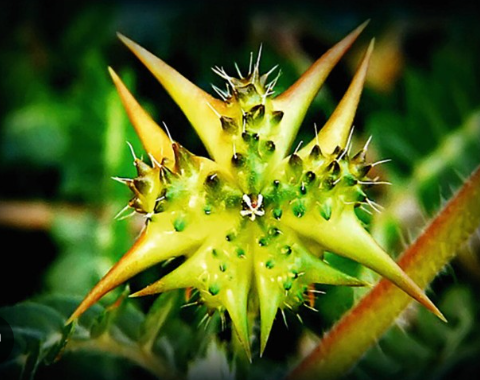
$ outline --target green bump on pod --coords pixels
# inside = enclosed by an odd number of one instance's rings
[[[292,211],[294,215],[298,218],[300,218],[304,216],[306,212],[306,208],[304,204],[301,202],[297,200],[293,205],[292,207]]]
[[[246,256],[245,253],[244,249],[243,249],[239,247],[236,250],[237,257],[240,258],[244,258]]]
[[[269,242],[267,237],[262,237],[258,239],[258,245],[262,247],[264,247],[268,245],[268,241]]]
[[[275,151],[276,147],[275,142],[271,140],[266,140],[264,146],[266,151],[270,153],[273,153]]]
[[[216,284],[211,284],[208,289],[209,293],[213,296],[215,296],[219,294],[220,292],[220,288],[219,284],[214,283]]]
[[[182,216],[178,216],[174,221],[173,225],[175,230],[175,231],[180,232],[184,231],[184,230],[186,227],[186,221],[184,217]]]
[[[290,183],[297,183],[300,179],[302,175],[303,169],[303,160],[298,156],[299,155],[293,154],[289,157],[288,162],[288,171],[289,179]]]
[[[232,157],[231,161],[233,165],[233,166],[238,168],[244,166],[246,160],[243,154],[239,153],[234,153],[234,155]]]
[[[246,120],[248,124],[249,123],[257,124],[261,122],[262,122],[265,114],[265,107],[262,103],[251,108],[246,114],[247,115],[248,115]]]
[[[368,164],[366,165],[358,165],[356,166],[356,170],[358,178],[362,178],[366,176],[372,167],[372,165]]]
[[[212,206],[208,204],[204,206],[203,210],[205,215],[210,215],[212,212]]]
[[[315,145],[314,145],[311,151],[309,157],[315,160],[316,160],[322,157],[323,157],[321,149],[319,145],[317,144]]]
[[[272,210],[272,214],[273,216],[276,220],[280,220],[282,216],[283,212],[281,208],[275,208]]]
[[[232,134],[237,132],[238,131],[238,127],[234,119],[229,117],[223,116],[221,116],[220,119],[221,124],[222,128],[225,132],[230,133]]]
[[[217,189],[219,185],[220,181],[218,175],[218,173],[214,172],[215,173],[210,173],[206,178],[204,184],[210,189]]]
[[[246,102],[257,101],[257,102],[261,101],[261,99],[254,85],[250,83],[250,84],[247,85],[242,87],[235,87],[234,91],[237,98],[240,102]]]
[[[331,198],[328,198],[320,204],[319,209],[320,214],[324,220],[329,221],[332,215],[332,204],[333,202]]]
[[[312,171],[307,171],[304,176],[305,180],[306,183],[309,184],[315,181],[316,177],[316,174]]]
[[[327,166],[325,170],[329,173],[334,176],[338,176],[341,170],[340,166],[337,160],[334,160]]]
[[[353,186],[357,184],[358,182],[358,180],[351,174],[347,174],[343,176],[343,180],[346,184],[348,186]]]
[[[174,142],[172,146],[175,158],[175,170],[183,175],[187,175],[191,174],[194,170],[194,165],[193,154],[186,149],[178,143]]]
[[[275,126],[279,124],[282,120],[284,115],[284,112],[282,111],[273,111],[271,117],[271,123]]]

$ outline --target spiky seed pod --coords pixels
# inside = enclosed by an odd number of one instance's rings
[[[365,22],[328,51],[283,94],[273,97],[276,78],[268,82],[271,72],[260,76],[260,53],[255,63],[251,62],[247,75],[236,79],[217,66],[214,71],[226,80],[227,92],[214,88],[222,99],[217,99],[198,88],[161,60],[125,37],[119,37],[150,70],[184,112],[206,147],[212,159],[195,156],[177,143],[172,141],[138,104],[117,75],[109,69],[131,121],[152,161],[152,167],[135,158],[138,175],[135,179],[118,179],[132,190],[134,197],[128,205],[137,212],[147,214],[149,222],[134,245],[91,291],[69,319],[74,320],[109,291],[147,268],[180,255],[185,256],[186,261],[170,273],[132,296],[142,296],[182,288],[199,289],[200,299],[212,312],[227,313],[246,351],[250,356],[250,330],[246,312],[258,310],[260,315],[260,345],[263,353],[277,311],[312,302],[305,294],[312,284],[360,286],[364,283],[328,265],[321,257],[324,250],[352,259],[384,276],[443,319],[442,315],[422,291],[378,245],[362,226],[353,209],[360,204],[368,202],[365,186],[378,183],[366,177],[371,166],[366,161],[366,148],[351,157],[349,153],[352,122],[359,101],[373,46],[372,42],[343,98],[330,118],[312,141],[291,155],[287,154],[308,107],[329,73],[365,27]]]

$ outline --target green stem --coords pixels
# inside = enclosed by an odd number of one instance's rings
[[[375,344],[411,301],[410,297],[386,280],[383,280],[337,323],[314,350],[288,375],[288,379],[337,379],[352,368],[366,351]],[[460,190],[432,222],[418,239],[407,249],[399,260],[399,264],[404,270],[420,287],[425,288],[449,261],[453,259],[457,251],[476,229],[480,223],[480,166]]]

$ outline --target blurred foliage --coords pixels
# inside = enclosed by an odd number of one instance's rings
[[[153,360],[192,378],[215,366],[219,378],[229,378],[234,371],[242,378],[279,378],[293,362],[347,310],[359,295],[351,289],[323,287],[326,294],[317,296],[315,307],[320,311],[301,310],[302,323],[291,313],[277,317],[264,357],[250,364],[227,347],[236,345],[230,331],[216,318],[206,327],[197,327],[206,312],[201,308],[182,308],[184,295],[176,292],[160,296],[157,300],[124,301],[119,309],[108,307],[121,295],[118,291],[87,312],[74,331],[64,331],[63,322],[84,295],[133,242],[142,221],[134,218],[117,221],[113,219],[129,199],[129,191],[109,178],[134,174],[128,140],[140,156],[143,148],[131,128],[106,70],[110,64],[156,120],[166,122],[175,139],[197,154],[206,154],[186,119],[148,72],[114,39],[117,29],[149,49],[208,92],[210,83],[221,84],[209,68],[218,63],[233,72],[235,62],[245,69],[250,53],[264,42],[262,64],[264,71],[279,62],[282,72],[277,91],[287,88],[309,64],[347,32],[369,17],[373,20],[358,45],[333,72],[306,117],[299,140],[313,137],[313,122],[322,125],[346,89],[359,55],[371,36],[377,37],[377,57],[355,121],[358,146],[371,136],[377,158],[391,158],[393,162],[377,167],[378,174],[394,183],[392,187],[375,195],[386,210],[371,217],[373,234],[394,253],[402,251],[402,242],[421,228],[480,161],[480,75],[480,28],[474,6],[445,3],[431,10],[412,3],[359,4],[350,1],[333,4],[289,3],[236,4],[148,2],[65,2],[23,1],[0,6],[1,29],[0,173],[5,182],[0,191],[1,202],[43,200],[55,210],[53,221],[45,220],[45,231],[18,231],[6,225],[0,231],[5,246],[3,262],[16,281],[0,275],[3,290],[0,313],[11,322],[18,341],[10,361],[0,367],[7,376],[37,374],[37,378],[63,377],[100,379],[147,378],[161,371],[148,361]],[[355,379],[384,378],[469,378],[480,369],[475,361],[480,349],[478,279],[456,262],[448,274],[438,278],[432,287],[451,324],[443,325],[422,309],[415,310],[373,348],[350,376]],[[130,285],[135,288],[174,266],[175,262],[136,277]],[[336,265],[354,275],[360,269],[348,260],[338,259]],[[61,360],[51,365],[67,337],[70,341]],[[471,262],[478,265],[478,244]],[[67,205],[74,205],[81,212],[73,214]],[[132,362],[117,359],[130,357]]]

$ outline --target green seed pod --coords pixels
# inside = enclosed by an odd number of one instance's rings
[[[260,315],[260,354],[264,351],[278,310],[294,307],[303,302],[305,289],[315,284],[360,286],[364,283],[332,267],[318,256],[317,247],[358,262],[383,276],[442,318],[440,313],[423,292],[370,236],[355,213],[354,203],[367,201],[365,188],[370,181],[363,180],[370,168],[365,162],[366,148],[351,158],[348,153],[351,126],[364,82],[373,45],[369,47],[346,94],[330,118],[313,140],[289,156],[289,151],[308,108],[326,77],[363,29],[363,24],[332,48],[284,92],[273,97],[275,80],[267,84],[268,74],[259,75],[260,59],[251,64],[246,75],[236,79],[217,66],[213,70],[227,82],[227,92],[217,91],[218,99],[204,92],[167,64],[124,36],[119,37],[153,73],[185,114],[213,159],[195,156],[175,142],[155,123],[135,100],[118,77],[110,71],[129,116],[152,162],[152,167],[135,158],[138,175],[134,180],[115,178],[128,186],[134,194],[129,206],[146,217],[146,225],[136,243],[90,292],[70,318],[70,323],[111,290],[151,267],[179,256],[186,256],[186,260],[159,280],[136,292],[132,296],[144,296],[181,288],[198,288],[201,302],[208,308],[208,315],[227,313],[239,341],[250,358],[251,312]]]

